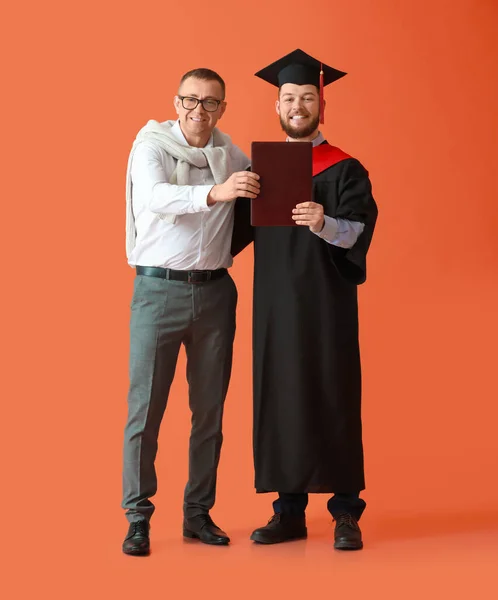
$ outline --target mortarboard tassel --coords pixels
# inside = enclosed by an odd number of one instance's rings
[[[324,78],[323,65],[321,62],[320,73],[319,99],[320,121],[321,124],[324,124],[324,89],[323,80]]]

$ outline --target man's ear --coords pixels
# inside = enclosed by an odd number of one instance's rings
[[[221,118],[224,114],[226,110],[227,106],[227,102],[223,101],[220,105],[220,113],[219,118]]]
[[[275,103],[275,108],[278,115],[280,116],[280,102],[278,98]]]
[[[175,110],[178,115],[180,114],[181,101],[179,97],[175,95],[174,100],[174,106]]]

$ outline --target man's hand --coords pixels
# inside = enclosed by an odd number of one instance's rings
[[[297,205],[293,210],[293,219],[297,225],[301,225],[308,226],[313,233],[318,233],[323,229],[325,221],[324,218],[324,210],[323,205],[313,202],[305,202]]]
[[[255,173],[247,171],[233,173],[223,184],[215,185],[211,190],[208,196],[207,201],[208,205],[210,206],[217,202],[229,202],[239,197],[256,198],[260,191],[259,176]]]

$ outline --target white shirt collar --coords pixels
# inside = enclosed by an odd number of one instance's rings
[[[313,147],[315,147],[321,144],[325,141],[324,138],[323,134],[320,132],[319,131],[318,135],[312,142]]]
[[[187,146],[189,145],[181,129],[179,120],[178,119],[171,128],[171,132],[175,137],[180,144]],[[214,147],[213,135],[212,133],[205,147]]]

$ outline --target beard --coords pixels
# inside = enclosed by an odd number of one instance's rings
[[[280,116],[280,122],[282,129],[290,138],[295,139],[301,139],[309,136],[318,129],[319,125],[319,116],[317,116],[311,120],[307,127],[303,128],[295,129],[292,127]]]

